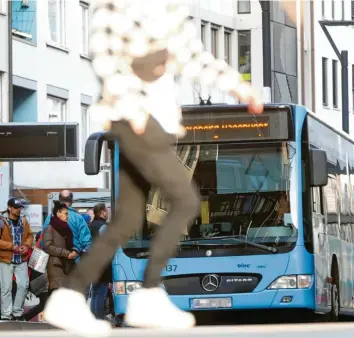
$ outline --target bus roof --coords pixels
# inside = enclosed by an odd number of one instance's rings
[[[312,117],[324,125],[344,138],[350,142],[354,145],[354,139],[349,135],[341,130],[338,129],[330,125],[317,115],[305,107],[307,110],[308,115]]]
[[[214,112],[220,110],[225,111],[246,112],[247,112],[248,108],[248,105],[242,104],[216,104],[214,105],[182,105],[182,113],[187,112],[214,111]],[[295,106],[296,105],[290,104],[264,104],[265,108],[270,109],[268,110]]]

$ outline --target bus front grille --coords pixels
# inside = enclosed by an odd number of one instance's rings
[[[163,284],[166,290],[169,295],[195,295],[218,294],[250,293],[255,289],[263,277],[258,274],[199,274],[197,275],[184,275],[167,277],[163,279]]]

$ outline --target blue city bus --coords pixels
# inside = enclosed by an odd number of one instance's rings
[[[173,150],[199,188],[201,199],[200,214],[181,236],[175,255],[162,272],[161,286],[165,288],[173,302],[181,309],[198,313],[210,311],[289,309],[319,314],[327,321],[337,321],[340,315],[354,315],[354,175],[354,142],[346,134],[334,129],[302,106],[281,104],[268,104],[261,116],[249,115],[245,105],[192,105],[182,107],[186,136],[177,143]],[[169,202],[158,189],[152,187],[147,199],[146,220],[140,232],[134,233],[126,245],[118,249],[113,262],[115,312],[117,316],[124,316],[128,294],[141,286],[152,237],[169,211]],[[110,132],[92,134],[86,144],[85,171],[89,176],[98,174],[103,142],[107,141],[111,152],[112,170],[112,207],[118,197],[119,181],[114,174],[119,168],[119,147]]]

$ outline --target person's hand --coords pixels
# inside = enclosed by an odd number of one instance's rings
[[[19,251],[19,246],[18,245],[14,245],[12,249],[13,252],[18,253]]]
[[[73,251],[69,254],[68,259],[70,259],[71,260],[77,258],[78,256],[78,254],[74,251]]]
[[[28,252],[28,247],[26,245],[22,245],[19,249],[19,253],[22,255],[26,255]]]
[[[160,77],[165,73],[166,69],[166,68],[165,64],[160,65],[156,66],[153,70],[153,74],[158,77]]]
[[[246,104],[248,104],[248,109],[249,113],[254,114],[261,114],[263,111],[264,106],[261,93],[257,90],[253,88],[250,84],[246,82],[241,82],[237,87],[237,89],[231,91],[231,95],[235,96],[237,98],[242,102]]]
[[[105,121],[102,125],[102,129],[106,131],[110,131],[111,129],[112,124],[110,120]]]
[[[131,120],[129,120],[130,125],[133,131],[138,135],[140,135],[144,133],[148,119],[148,115],[146,114],[142,114],[139,118],[135,118]]]

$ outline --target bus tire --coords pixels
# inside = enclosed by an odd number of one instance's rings
[[[339,320],[340,301],[339,292],[339,278],[338,267],[336,263],[337,262],[333,262],[332,268],[332,272],[331,297],[331,310],[328,314],[328,321],[333,322],[338,322]]]

